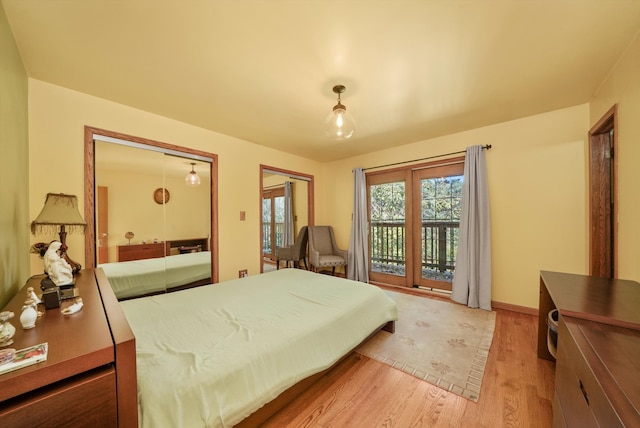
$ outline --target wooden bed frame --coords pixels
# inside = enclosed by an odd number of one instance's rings
[[[101,295],[105,313],[111,330],[115,346],[115,350],[117,389],[117,401],[119,426],[137,427],[138,422],[136,366],[135,342],[131,340],[133,334],[117,299],[114,294],[102,269],[96,269],[95,274],[97,286]],[[237,426],[242,428],[257,427],[290,402],[348,356],[354,352],[355,347],[333,366],[328,369],[313,375],[295,384],[245,419]],[[395,322],[391,321],[381,326],[370,334],[363,342],[364,343],[381,329],[393,333],[395,329]]]
[[[171,255],[172,249],[176,249],[180,252],[183,251],[187,251],[196,250],[196,248],[200,251],[209,251],[209,238],[195,238],[193,239],[171,240],[165,241],[165,255],[167,256]]]

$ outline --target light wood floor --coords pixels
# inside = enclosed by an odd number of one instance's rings
[[[495,332],[482,384],[479,401],[475,403],[426,383],[400,371],[358,354],[351,355],[269,420],[263,427],[347,427],[351,428],[370,427],[550,427],[552,418],[551,404],[553,399],[554,363],[537,358],[537,317],[505,310],[497,309]]]

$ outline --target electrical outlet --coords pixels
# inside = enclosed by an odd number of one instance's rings
[[[247,269],[244,269],[239,271],[239,278],[244,278],[248,276],[248,272]]]

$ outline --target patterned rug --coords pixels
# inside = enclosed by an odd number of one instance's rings
[[[496,313],[479,309],[471,309],[465,306],[440,300],[389,291],[385,291],[398,305],[398,319],[394,335],[383,330],[377,333],[374,337],[356,350],[360,354],[379,361],[477,403],[488,354],[494,334]]]

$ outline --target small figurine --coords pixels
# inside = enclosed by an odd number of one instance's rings
[[[44,265],[45,271],[52,281],[58,286],[63,285],[71,284],[73,280],[72,268],[66,260],[60,256],[59,251],[62,244],[57,241],[50,242],[50,244],[44,256]]]
[[[83,305],[83,299],[79,297],[75,299],[75,303],[66,308],[61,311],[62,314],[66,315],[70,315],[75,313],[82,309]]]
[[[0,347],[11,345],[13,342],[13,337],[15,334],[16,329],[8,320],[14,317],[14,313],[10,311],[2,311],[0,314]]]
[[[35,327],[35,323],[38,315],[37,314],[36,305],[33,300],[29,298],[25,302],[24,306],[22,308],[22,312],[20,317],[20,321],[24,330],[29,329]]]
[[[27,290],[27,297],[32,299],[35,303],[37,305],[41,303],[42,303],[35,293],[33,287],[28,287]]]

